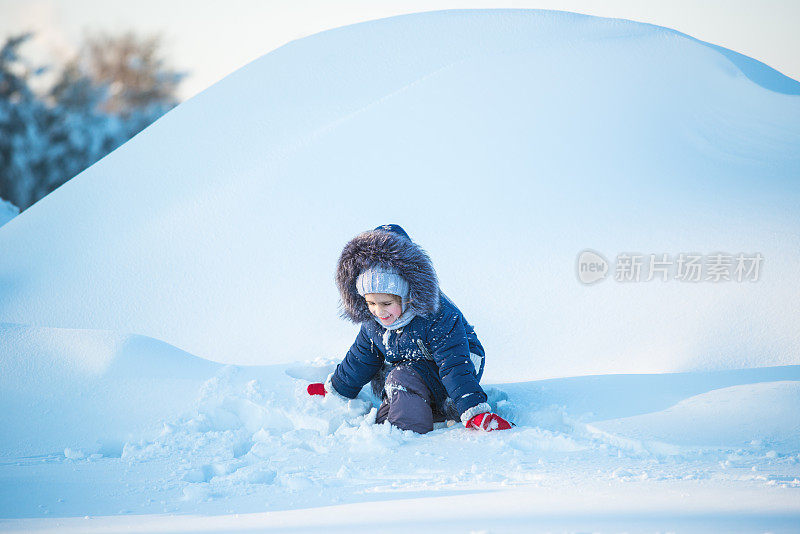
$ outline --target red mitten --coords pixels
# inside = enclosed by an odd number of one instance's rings
[[[309,395],[319,395],[326,396],[326,391],[323,383],[312,383],[307,386],[307,391]]]
[[[494,430],[505,430],[511,428],[511,424],[496,414],[489,412],[485,412],[472,417],[467,423],[467,428],[474,428],[488,432]]]

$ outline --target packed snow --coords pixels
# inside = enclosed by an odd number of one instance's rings
[[[453,424],[423,436],[374,423],[377,401],[366,388],[355,401],[307,396],[305,385],[322,379],[334,368],[336,358],[260,367],[225,366],[202,360],[161,342],[139,336],[121,337],[110,333],[3,325],[0,329],[3,450],[0,465],[0,529],[85,531],[89,524],[106,531],[127,528],[108,516],[141,515],[145,531],[206,530],[204,522],[165,523],[164,514],[219,514],[217,528],[226,532],[238,528],[238,514],[253,514],[254,528],[279,530],[291,518],[280,511],[308,508],[305,522],[291,523],[312,530],[317,512],[325,516],[329,507],[363,503],[386,510],[405,509],[410,513],[398,526],[449,519],[445,529],[501,526],[500,531],[530,531],[533,518],[550,518],[542,525],[630,527],[629,513],[654,514],[656,527],[769,526],[779,533],[787,518],[800,519],[796,497],[800,489],[799,366],[657,375],[605,375],[486,385],[493,409],[518,425],[508,432],[478,433]],[[436,510],[425,504],[418,520],[410,503],[422,498],[451,498],[454,509]],[[509,501],[477,518],[465,511],[499,492]],[[354,522],[339,517],[330,523],[343,529]],[[561,516],[581,512],[583,524]],[[277,513],[255,521],[263,511]],[[32,519],[52,516],[74,520]]]
[[[364,527],[396,532],[434,528],[442,532],[657,531],[796,532],[800,519],[800,283],[795,267],[800,263],[800,84],[753,60],[662,27],[548,11],[492,10],[424,13],[359,24],[301,39],[262,57],[171,112],[119,149],[0,229],[0,530],[30,532],[351,531]],[[374,423],[378,400],[365,388],[355,400],[309,397],[305,387],[328,376],[354,339],[355,329],[338,317],[333,271],[340,248],[356,233],[387,222],[401,223],[431,255],[444,290],[466,314],[488,351],[483,383],[494,411],[517,425],[506,432],[479,433],[455,423],[423,436]],[[760,253],[765,261],[757,282],[604,281],[586,287],[576,277],[576,256],[589,247],[603,254]]]

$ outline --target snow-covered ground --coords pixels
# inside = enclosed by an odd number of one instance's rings
[[[365,390],[356,401],[307,397],[305,385],[323,379],[335,364],[335,359],[259,367],[215,365],[157,341],[136,336],[124,338],[94,331],[73,331],[4,325],[0,329],[3,454],[0,466],[0,529],[168,531],[314,529],[327,524],[335,531],[371,524],[393,532],[424,525],[450,531],[642,530],[751,530],[792,531],[799,525],[800,459],[800,366],[674,374],[588,376],[486,386],[495,410],[518,425],[510,431],[483,434],[456,425],[422,436],[375,423],[375,401]]]
[[[304,38],[266,55],[169,113],[143,133],[0,229],[0,530],[137,532],[236,531],[351,532],[355,529],[517,532],[556,531],[797,532],[800,524],[800,231],[800,84],[755,61],[661,27],[554,12],[501,10],[426,13],[355,25]],[[375,400],[365,390],[356,401],[308,398],[304,386],[327,376],[349,346],[356,331],[337,317],[333,269],[341,246],[357,232],[388,222],[400,223],[430,252],[444,290],[466,313],[487,349],[486,388],[495,411],[517,423],[511,431],[480,434],[455,425],[421,436],[374,424]],[[664,281],[579,283],[576,256],[587,247],[605,254],[760,253],[765,261],[758,281]]]

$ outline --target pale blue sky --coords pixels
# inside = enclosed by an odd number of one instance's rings
[[[0,0],[0,37],[27,30],[36,31],[37,39],[24,50],[31,58],[66,57],[74,53],[83,31],[135,29],[143,33],[163,33],[168,58],[175,67],[191,72],[182,87],[182,97],[189,97],[247,63],[289,41],[327,29],[352,23],[404,13],[453,8],[485,8],[490,7],[555,9],[642,21],[669,27],[756,58],[796,79],[800,79],[800,6],[796,0],[762,0],[757,2],[738,0],[679,0],[671,1],[612,0],[512,1],[449,0],[392,2],[379,0],[295,0],[291,1],[259,0],[137,0]]]

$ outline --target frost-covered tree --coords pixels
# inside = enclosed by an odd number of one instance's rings
[[[102,105],[103,111],[123,117],[144,113],[162,114],[177,104],[176,91],[184,75],[168,67],[164,59],[160,56],[161,40],[158,36],[141,37],[131,32],[117,36],[103,33],[87,36],[78,59],[74,60],[68,67],[80,71],[96,84],[107,87],[107,95]]]
[[[63,71],[49,95],[54,120],[47,128],[51,148],[50,153],[55,173],[43,182],[44,189],[38,191],[36,196],[40,198],[112,151],[136,133],[123,119],[113,114],[106,113],[101,109],[106,99],[107,91],[104,86],[95,84],[91,79],[68,65]]]
[[[0,196],[6,198],[18,206],[25,207],[31,204],[32,191],[38,188],[39,177],[46,166],[43,155],[47,148],[46,133],[47,126],[52,120],[48,106],[37,97],[30,86],[31,79],[44,71],[40,68],[34,68],[19,56],[19,47],[30,38],[30,33],[8,38],[0,51]]]
[[[122,144],[177,104],[176,89],[183,75],[166,67],[159,55],[159,38],[139,38],[130,33],[119,37],[104,35],[87,38],[79,57],[67,63],[60,71],[52,88],[44,94],[38,96],[30,87],[31,80],[45,69],[31,67],[19,54],[19,47],[30,38],[29,34],[8,38],[0,53],[0,194],[21,208],[26,208]]]
[[[44,67],[32,67],[19,53],[20,46],[31,37],[29,33],[8,39],[0,52],[0,195],[21,208],[26,208],[99,159],[127,139],[127,129],[122,127],[119,119],[97,110],[104,100],[104,91],[92,87],[88,80],[76,79],[66,83],[63,76],[58,85],[59,95],[54,99],[37,95],[30,86],[34,78],[44,72]]]
[[[19,214],[19,209],[11,203],[0,198],[0,226],[2,226]]]

